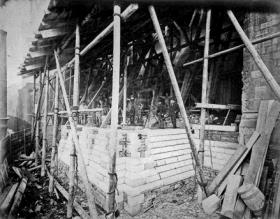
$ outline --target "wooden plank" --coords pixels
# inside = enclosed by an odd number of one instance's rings
[[[223,183],[221,190],[223,191],[225,187],[227,182],[226,178],[229,174],[233,175],[236,171],[240,165],[246,157],[254,144],[259,137],[260,134],[259,133],[255,131],[246,145],[246,147],[239,146],[241,147],[239,148],[228,162],[224,168],[220,172],[212,182],[208,188],[210,194],[213,194],[218,187]],[[221,192],[220,190],[219,193]]]
[[[209,186],[208,189],[209,194],[213,194],[215,191],[219,186],[225,179],[234,167],[242,157],[244,154],[244,153],[249,149],[245,147],[240,145],[240,146],[235,153],[227,163],[223,169],[222,169]]]
[[[12,185],[6,187],[5,188],[2,192],[0,196],[0,207],[6,198],[8,194],[12,187]]]
[[[198,108],[214,109],[231,110],[241,110],[241,106],[239,105],[235,105],[231,104],[227,105],[217,104],[211,104],[195,103],[195,107]]]
[[[221,215],[223,215],[228,218],[233,218],[234,216],[234,210],[237,197],[237,191],[242,182],[243,178],[239,175],[233,175],[229,177],[229,179],[231,183],[228,184],[225,194],[221,212]]]
[[[234,132],[237,131],[237,127],[235,126],[230,126],[214,125],[205,125],[205,130],[209,130],[222,131]],[[197,124],[192,124],[192,128],[195,129],[196,129],[200,130],[201,128],[201,126]]]
[[[247,173],[247,174],[244,179],[244,183],[254,183],[255,181],[255,179],[259,170],[260,165],[261,161],[269,142],[269,140],[268,136],[264,135],[261,135],[259,139],[257,141],[252,150],[249,167]]]
[[[35,52],[29,52],[28,55],[32,58],[37,58],[49,55],[53,54],[50,52],[52,51],[37,51]]]
[[[69,29],[68,31],[67,28],[57,28],[53,29],[49,29],[41,31],[40,32],[40,33],[44,39],[46,38],[50,38],[59,37],[63,36],[69,33]]]
[[[0,208],[0,211],[3,212],[8,213],[8,210],[9,208],[12,204],[13,199],[16,191],[19,184],[20,183],[15,183],[9,191],[9,192],[2,204]]]
[[[44,67],[45,66],[41,63],[37,63],[39,64],[26,65],[25,68],[27,71],[28,71],[36,69],[40,69]]]
[[[21,202],[23,194],[24,194],[27,184],[28,179],[26,178],[22,178],[21,182],[20,183],[14,198],[14,201],[11,207],[9,215],[9,219],[12,216],[16,216],[17,212]]]
[[[74,208],[81,217],[83,219],[90,219],[90,217],[82,207],[74,200],[73,205]],[[54,180],[55,184],[55,186],[58,190],[63,196],[66,199],[68,199],[69,194],[68,193],[56,180]]]
[[[270,138],[277,119],[279,115],[280,109],[280,103],[275,101],[273,103],[269,104],[266,103],[268,101],[263,101],[260,105],[265,104],[269,107],[269,111],[266,115],[265,124],[259,125],[259,127],[262,131],[262,133],[260,139],[256,143],[252,150],[248,172],[244,180],[247,183],[255,183],[257,180],[257,185],[262,174],[257,174],[259,173],[257,172],[262,173],[263,167],[265,160],[269,143]],[[265,113],[266,112],[262,112],[261,115]],[[263,124],[263,121],[259,122]]]
[[[264,128],[266,121],[267,113],[268,109],[269,101],[261,101],[259,109],[257,121],[256,130],[257,131],[260,133],[264,130]]]

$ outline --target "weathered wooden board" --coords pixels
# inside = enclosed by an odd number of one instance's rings
[[[266,119],[259,120],[262,121],[259,123],[261,123],[265,120],[265,124],[261,124],[259,128],[262,132],[260,137],[254,146],[252,150],[248,172],[244,180],[245,183],[258,183],[261,176],[258,172],[262,173],[262,171],[266,156],[270,138],[277,119],[279,115],[280,109],[280,103],[276,101],[271,102],[271,100],[268,105],[269,110],[266,114]],[[264,113],[265,112],[261,112],[261,117]],[[262,101],[261,105],[262,107],[263,103]],[[266,101],[263,102],[266,103]]]
[[[234,210],[237,197],[238,192],[237,194],[238,189],[241,184],[243,179],[242,176],[238,175],[233,175],[229,177],[229,179],[231,183],[228,184],[227,187],[225,194],[221,212],[221,215],[223,215],[229,218],[233,218],[234,216]]]
[[[228,175],[233,168],[240,159],[248,149],[245,147],[240,145],[240,147],[227,163],[223,169],[222,169],[209,186],[208,188],[208,192],[209,194],[213,194],[215,191],[220,185]]]
[[[15,183],[10,190],[8,194],[0,207],[0,211],[3,212],[9,213],[8,212],[9,208],[12,204],[14,197],[16,191],[19,184],[20,183]]]
[[[246,149],[247,149],[241,156],[234,165],[228,172],[228,176],[235,174],[237,170],[240,166],[248,154],[251,150],[253,146],[258,139],[260,135],[257,131],[255,131],[249,140],[246,145]],[[223,182],[221,182],[219,187],[218,190],[218,196],[219,196],[223,193],[226,186],[228,182],[228,180],[225,175]]]
[[[13,203],[10,210],[9,216],[16,216],[16,214],[20,205],[22,198],[23,195],[25,191],[27,184],[28,179],[24,177],[25,178],[22,178],[16,193],[14,198],[14,202]]]

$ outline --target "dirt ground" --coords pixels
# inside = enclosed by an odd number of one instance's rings
[[[153,192],[147,199],[143,205],[143,209],[140,214],[134,217],[129,216],[124,210],[121,210],[118,218],[123,219],[187,219],[196,218],[200,219],[213,218],[215,219],[220,217],[217,215],[209,216],[204,213],[201,207],[197,202],[196,185],[193,177],[179,183],[167,190],[161,191],[161,190]],[[18,218],[29,219],[35,218],[50,219],[55,219],[66,218],[66,201],[61,194],[59,200],[55,196],[50,198],[48,191],[48,184],[49,182],[48,177],[40,177],[40,171],[38,170],[30,176],[27,188],[24,194],[18,215]],[[87,205],[85,197],[81,190],[77,190],[76,199],[86,211],[87,209]],[[60,182],[67,188],[67,183]],[[73,216],[77,216],[76,211]]]
[[[218,215],[214,215],[210,217],[210,216],[205,214],[202,209],[200,204],[197,203],[196,185],[195,184],[193,178],[190,178],[176,186],[171,191],[167,190],[162,192],[158,192],[153,198],[145,202],[146,208],[138,215],[134,217],[131,217],[124,212],[121,213],[120,218],[123,219],[132,219],[130,218],[139,219],[190,219],[195,218],[202,219],[211,218],[216,219],[214,218],[219,218]]]

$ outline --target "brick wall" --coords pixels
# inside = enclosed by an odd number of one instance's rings
[[[243,58],[243,69],[242,78],[243,82],[242,97],[242,118],[240,126],[240,143],[246,143],[256,126],[257,113],[261,100],[277,99],[276,98],[271,89],[265,80],[248,51],[249,50],[244,49]],[[276,14],[254,13],[250,13],[245,16],[243,28],[248,36],[251,40],[270,35],[279,31],[280,31],[280,16]],[[255,45],[258,52],[278,83],[280,83],[280,38],[277,38]]]

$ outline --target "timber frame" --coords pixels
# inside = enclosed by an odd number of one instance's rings
[[[41,176],[45,174],[46,131],[48,111],[48,101],[49,81],[55,80],[55,100],[53,109],[54,121],[52,148],[51,178],[55,173],[55,167],[57,160],[56,136],[58,124],[59,110],[65,110],[70,124],[73,141],[71,156],[71,171],[69,191],[70,197],[68,201],[67,216],[71,217],[74,198],[74,186],[76,150],[81,151],[77,135],[76,120],[71,108],[80,104],[81,85],[86,88],[85,92],[85,99],[91,89],[96,91],[89,103],[89,107],[105,83],[110,84],[112,97],[112,107],[108,113],[105,121],[111,120],[110,159],[110,166],[108,172],[110,177],[108,199],[109,218],[114,218],[115,206],[116,170],[116,149],[119,105],[124,95],[123,107],[125,108],[128,86],[134,80],[141,80],[144,85],[144,77],[165,77],[161,75],[144,75],[145,69],[151,66],[155,67],[164,61],[170,81],[169,88],[176,98],[191,147],[192,153],[198,173],[197,178],[200,185],[206,195],[208,194],[207,185],[202,168],[204,155],[204,137],[205,123],[201,123],[200,143],[199,152],[191,136],[191,125],[185,107],[186,100],[182,97],[178,79],[178,70],[182,71],[186,68],[194,67],[193,71],[200,69],[197,63],[203,62],[203,70],[201,109],[201,121],[205,121],[205,110],[208,104],[207,95],[207,82],[210,72],[209,60],[226,54],[235,52],[243,48],[247,48],[254,59],[258,67],[276,96],[280,101],[280,87],[258,54],[253,44],[279,37],[280,33],[252,41],[246,36],[234,14],[229,8],[224,9],[224,15],[228,16],[227,23],[213,27],[212,32],[236,32],[240,37],[232,39],[234,46],[211,54],[208,47],[215,47],[214,43],[210,36],[211,20],[219,19],[221,15],[214,17],[215,9],[207,9],[205,35],[201,35],[204,16],[203,11],[198,18],[192,9],[185,7],[187,1],[179,0],[175,2],[185,6],[178,12],[175,7],[171,7],[169,16],[162,16],[168,12],[157,3],[166,3],[166,1],[132,1],[136,3],[128,5],[123,4],[119,1],[114,1],[112,18],[112,2],[110,1],[103,5],[90,1],[83,0],[79,5],[73,1],[58,3],[52,0],[48,11],[45,15],[27,56],[21,69],[21,75],[34,75],[34,82],[38,76],[40,83],[39,99],[33,122],[33,133],[36,145],[36,162],[38,161],[39,141],[40,110],[42,106],[42,94],[45,86],[45,97],[43,123],[42,169]],[[83,167],[83,181],[87,191],[87,196],[90,213],[92,218],[98,218],[83,158],[80,154]],[[176,64],[172,63],[176,57],[175,52],[187,49],[191,51],[188,59],[182,60]],[[137,61],[141,63],[137,68],[140,75],[132,76],[128,74],[128,63]],[[79,83],[81,78],[85,79],[85,72],[88,72],[88,79],[93,80],[94,84],[89,84],[89,80],[83,80],[87,83]],[[203,5],[202,1],[189,1],[188,4],[194,4]],[[50,180],[50,193],[53,193],[53,180]],[[189,23],[188,32],[180,28]],[[58,103],[61,99],[59,95],[61,89],[63,105]],[[184,42],[179,40],[180,33],[185,38]],[[99,68],[100,72],[94,73],[93,68]],[[241,6],[241,1],[236,1],[236,5]],[[68,92],[65,83],[70,83]],[[54,76],[48,73],[54,69]],[[138,3],[146,3],[143,7],[137,4]],[[124,81],[124,89],[119,90]],[[193,27],[194,22],[201,26]],[[262,5],[261,1],[257,1],[258,6]],[[271,5],[278,5],[275,0]],[[166,25],[161,27],[160,22]],[[110,38],[113,31],[113,40]],[[71,87],[73,81],[73,94]],[[215,3],[225,2],[221,0]],[[182,19],[184,13],[187,16]],[[163,69],[157,69],[159,73]],[[124,77],[120,74],[124,71]],[[186,80],[192,80],[191,76]],[[244,5],[248,6],[250,1]],[[150,5],[156,3],[156,6]]]

